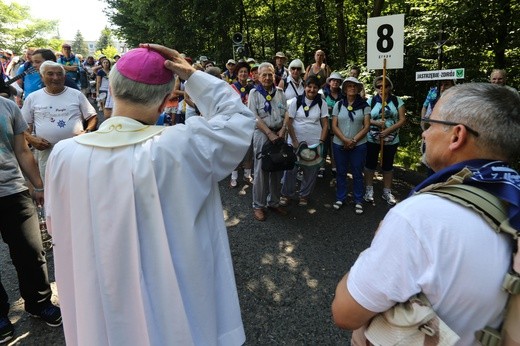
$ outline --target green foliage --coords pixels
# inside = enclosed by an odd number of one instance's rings
[[[97,42],[96,48],[101,51],[110,46],[113,46],[112,35],[112,31],[107,27],[105,27],[101,32],[100,37]]]
[[[84,39],[83,36],[79,30],[78,30],[72,43],[72,51],[76,54],[80,54],[84,56],[86,58],[88,54],[88,48],[87,44]]]
[[[32,18],[29,13],[29,8],[14,2],[7,4],[4,1],[0,0],[0,47],[12,49],[15,53],[21,53],[24,48],[31,46],[40,47],[47,46],[49,41],[44,38],[45,35],[54,31],[57,26],[57,21],[52,21]]]
[[[512,0],[464,1],[442,0],[396,0],[392,1],[318,0],[303,2],[296,0],[106,0],[109,9],[108,13],[118,35],[127,41],[130,47],[142,42],[154,42],[173,47],[192,57],[206,55],[221,65],[233,55],[232,34],[241,31],[250,49],[250,55],[260,61],[271,61],[276,51],[284,51],[289,59],[300,58],[306,66],[313,62],[314,51],[320,47],[326,52],[328,64],[335,70],[340,70],[353,64],[363,66],[366,60],[366,19],[375,14],[388,15],[405,13],[405,56],[403,69],[386,71],[395,86],[395,94],[406,97],[408,125],[400,131],[404,142],[402,162],[417,162],[420,137],[419,116],[423,101],[430,87],[437,83],[415,82],[415,72],[443,68],[465,68],[466,81],[487,81],[492,68],[506,68],[509,74],[508,83],[517,88],[520,84],[520,1]],[[369,71],[363,68],[362,79],[370,94],[373,77],[381,71]],[[438,53],[440,46],[442,54]]]
[[[113,62],[113,58],[118,52],[116,48],[112,46],[108,46],[102,50],[97,50],[95,53],[95,58],[97,59],[101,56],[103,55],[109,59]]]

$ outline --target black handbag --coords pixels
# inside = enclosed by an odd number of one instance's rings
[[[290,170],[294,168],[297,158],[293,147],[285,142],[283,139],[279,139],[273,143],[268,139],[261,149],[263,150],[256,155],[257,160],[262,160],[262,170],[269,172],[282,171],[286,170]]]

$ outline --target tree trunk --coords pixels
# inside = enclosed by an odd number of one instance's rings
[[[500,1],[502,10],[499,16],[500,20],[499,21],[500,25],[497,27],[496,34],[496,43],[493,48],[495,55],[494,62],[495,68],[499,68],[504,69],[506,66],[506,60],[505,51],[508,46],[508,42],[510,37],[508,33],[509,31],[509,26],[511,22],[511,7],[510,0],[504,0]]]
[[[327,31],[328,29],[326,11],[324,0],[316,0],[315,2],[318,27],[318,31],[319,43],[320,48],[324,49],[331,46],[328,38]]]
[[[345,65],[346,60],[347,56],[347,51],[348,39],[346,33],[346,26],[344,12],[344,0],[335,0],[336,12],[337,25],[338,45],[338,52],[339,64],[335,65],[341,66]]]
[[[381,14],[384,4],[384,0],[374,0],[374,6],[373,11],[371,17],[376,17],[381,16]]]

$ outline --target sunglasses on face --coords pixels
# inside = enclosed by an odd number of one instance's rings
[[[299,67],[291,67],[291,70],[301,70],[299,71],[303,70]]]
[[[424,124],[423,126],[425,131],[429,129],[431,127],[431,123],[435,123],[444,125],[449,126],[455,126],[460,125],[464,126],[467,130],[469,132],[478,138],[479,134],[476,130],[474,130],[466,125],[454,122],[439,120],[432,119],[428,118],[421,118],[421,120]]]
[[[376,89],[382,89],[383,85],[381,83],[380,85],[376,85]],[[390,85],[386,85],[386,88],[390,87],[388,86]]]

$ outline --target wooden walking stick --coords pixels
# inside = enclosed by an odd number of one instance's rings
[[[385,117],[386,95],[386,58],[384,58],[383,61],[383,66],[382,93],[382,102],[381,119],[383,124],[381,128],[380,133],[384,130],[385,126]],[[380,137],[380,145],[381,163],[381,167],[383,164],[383,157],[384,139],[381,135]]]

